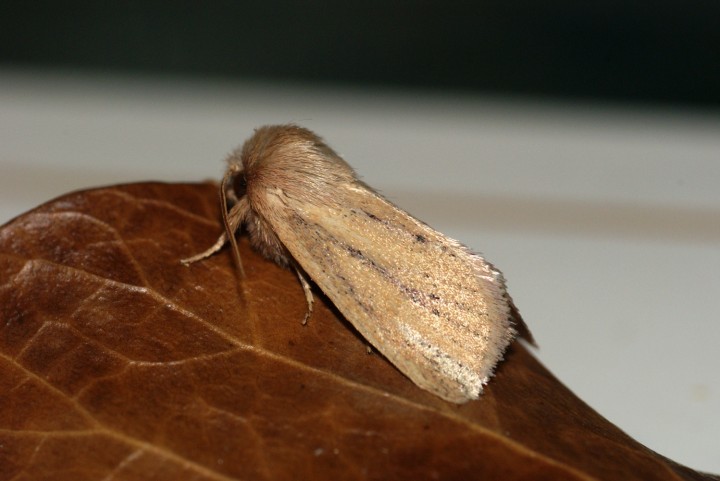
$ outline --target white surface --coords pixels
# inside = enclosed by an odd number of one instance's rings
[[[192,181],[222,176],[224,156],[261,124],[295,122],[308,126],[326,138],[369,183],[421,219],[477,249],[506,273],[511,293],[542,348],[536,353],[545,365],[587,403],[640,442],[670,458],[696,469],[720,472],[720,148],[720,116],[675,111],[627,110],[589,105],[547,104],[476,97],[447,97],[417,94],[238,84],[96,78],[0,71],[0,223],[65,191],[136,180]]]

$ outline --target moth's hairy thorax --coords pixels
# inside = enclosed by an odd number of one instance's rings
[[[285,127],[269,126],[258,129],[253,137],[245,143],[241,149],[233,153],[228,160],[231,166],[242,167],[237,175],[244,175],[246,190],[238,205],[252,244],[262,255],[284,266],[288,266],[290,255],[277,235],[278,227],[274,219],[283,217],[283,210],[287,210],[290,202],[294,209],[304,204],[313,205],[328,205],[338,201],[330,194],[337,190],[338,185],[358,182],[351,167],[318,137],[308,130],[298,127]]]

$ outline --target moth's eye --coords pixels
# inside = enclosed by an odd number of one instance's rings
[[[247,188],[247,182],[244,173],[241,172],[233,178],[233,190],[238,200],[244,196],[245,196]]]

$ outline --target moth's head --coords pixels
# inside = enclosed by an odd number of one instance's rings
[[[348,182],[356,182],[355,175],[351,167],[316,135],[309,130],[295,125],[276,125],[259,127],[248,140],[228,158],[228,169],[222,184],[223,200],[234,225],[245,225],[253,246],[264,255],[282,265],[287,265],[289,256],[267,217],[278,206],[271,207],[271,200],[280,196],[293,201],[285,205],[322,204],[337,202],[339,185]]]
[[[237,204],[239,200],[245,197],[247,193],[247,179],[239,156],[239,152],[233,152],[228,159],[228,168],[222,181],[221,188],[225,197],[231,205]]]
[[[252,191],[256,193],[261,189],[262,185],[258,185],[257,164],[250,163],[250,168],[246,168],[248,156],[246,151],[248,142],[241,148],[232,153],[228,159],[228,167],[221,185],[221,201],[229,221],[229,230],[233,231],[244,224],[252,245],[257,250],[265,257],[270,259],[283,266],[287,266],[289,262],[289,255],[274,231],[261,214],[262,208],[262,196],[253,198]],[[251,180],[249,173],[254,175],[255,180]]]
[[[241,168],[232,172],[229,186],[233,197],[236,202],[238,200],[246,196],[247,191],[247,180],[244,172]]]

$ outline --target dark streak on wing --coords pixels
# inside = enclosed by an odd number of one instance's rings
[[[377,265],[375,261],[365,256],[360,250],[341,242],[336,242],[346,250],[351,256],[368,265],[385,277],[402,292],[405,294],[416,304],[427,310],[429,307],[427,301],[427,297],[431,300],[438,300],[441,298],[435,294],[424,295],[419,289],[409,287],[400,282],[394,277],[384,268]],[[433,314],[439,315],[438,309],[432,309]],[[314,224],[320,230],[324,230],[320,225]]]
[[[370,219],[378,222],[389,228],[395,227],[390,221],[385,220],[370,212],[366,210],[362,210],[362,213],[366,215]],[[428,241],[427,237],[421,234],[412,234],[416,242],[424,244]],[[395,228],[392,230],[407,232],[403,229]],[[355,213],[360,213],[355,209],[349,209]]]
[[[369,305],[361,301],[361,296],[354,295],[356,291],[353,283],[344,276],[340,274],[333,274],[334,276],[340,279],[342,285],[347,286],[347,291],[355,301],[358,306],[372,318],[374,314],[374,309]],[[306,220],[299,215],[294,213],[292,219],[296,225],[305,230],[310,230],[310,226]],[[321,239],[325,245],[332,240],[332,236],[326,235],[324,236],[320,235]],[[318,224],[313,224],[317,230],[316,229],[316,234],[328,232]]]
[[[350,256],[369,266],[376,271],[383,277],[387,279],[403,293],[407,295],[411,301],[426,310],[430,310],[434,315],[439,315],[438,309],[431,309],[426,299],[439,300],[439,296],[432,294],[428,296],[423,294],[419,289],[409,287],[400,282],[384,268],[380,266],[373,260],[364,255],[359,249],[340,241],[328,233],[326,229],[321,225],[316,223],[311,223],[314,229],[310,229],[310,224],[302,217],[298,214],[294,214],[293,219],[295,223],[305,229],[312,230],[321,237],[323,244],[333,243],[337,245],[348,252]],[[359,296],[353,296],[357,303],[368,313],[372,311],[370,307],[363,304],[359,301]],[[383,221],[372,214],[363,211],[368,216],[381,222],[386,225],[390,225],[387,221]],[[346,279],[345,284],[350,284]]]
[[[352,257],[370,266],[391,282],[414,303],[427,310],[437,317],[441,316],[440,311],[432,305],[436,301],[440,301],[441,297],[434,293],[430,293],[426,295],[421,291],[415,288],[411,288],[399,282],[385,269],[379,266],[371,259],[366,256],[358,249],[346,244],[340,243],[341,247],[348,251]],[[350,211],[356,214],[362,213],[370,219],[380,223],[385,227],[394,231],[401,231],[408,235],[408,231],[401,227],[396,226],[393,222],[385,220],[366,210],[350,209]],[[427,238],[421,234],[410,234],[417,243],[427,243]],[[446,245],[441,245],[441,251],[451,257],[456,259],[457,255],[454,252],[450,251]],[[468,306],[464,302],[452,301],[461,310],[468,310]],[[477,289],[471,287],[465,286],[473,295],[477,295]],[[316,228],[320,231],[326,232],[324,228],[318,224],[314,224]],[[332,238],[332,242],[338,243],[336,239]],[[428,273],[424,273],[426,278],[430,277]],[[331,236],[327,235],[326,239],[330,240]]]
[[[376,220],[382,222],[384,222],[375,215],[367,211],[363,211],[366,215],[368,217],[374,220]]]
[[[437,317],[442,317],[441,312],[433,305],[442,298],[435,293],[424,294],[421,290],[407,286],[401,282],[385,268],[379,265],[372,259],[368,257],[360,250],[339,240],[328,233],[324,227],[317,223],[310,223],[298,214],[294,214],[295,221],[305,229],[313,231],[319,237],[322,244],[334,244],[346,251],[352,257],[369,266],[387,280],[415,304]],[[353,213],[358,214],[362,213],[374,221],[379,222],[389,229],[407,231],[403,229],[397,229],[394,224],[364,210],[350,209]],[[361,296],[353,295],[354,300],[366,313],[370,314],[374,311],[371,306],[361,302]],[[420,234],[411,234],[416,242],[423,243],[427,242],[427,238]],[[448,252],[447,246],[441,245],[442,252],[452,257],[457,257],[453,252]],[[469,309],[462,302],[452,301],[462,310]],[[355,292],[348,280],[343,278],[343,284],[348,285]],[[470,292],[476,294],[476,289],[470,288]],[[426,278],[430,276],[426,273]]]

